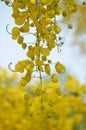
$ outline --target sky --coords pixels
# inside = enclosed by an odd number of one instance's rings
[[[5,6],[5,4],[1,2],[0,3],[0,67],[1,67],[5,68],[9,70],[8,68],[8,64],[11,62],[12,62],[12,66],[14,69],[15,64],[20,60],[28,58],[26,56],[26,52],[19,46],[15,40],[12,40],[11,35],[7,33],[6,29],[6,25],[9,24],[8,29],[10,33],[11,31],[11,30],[14,25],[14,21],[12,17],[11,18],[12,11],[10,7]],[[61,36],[65,37],[65,42],[62,48],[62,49],[61,53],[59,53],[55,52],[56,48],[54,51],[52,51],[50,58],[52,58],[54,62],[55,61],[59,61],[65,65],[68,71],[72,73],[76,78],[80,80],[81,84],[82,83],[86,81],[86,55],[81,54],[80,49],[80,48],[76,46],[74,47],[70,45],[71,41],[73,38],[73,30],[69,30],[68,31],[67,26],[63,26],[63,30],[61,34]],[[31,40],[31,38],[28,39]]]

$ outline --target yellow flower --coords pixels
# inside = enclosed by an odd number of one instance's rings
[[[23,18],[18,16],[18,17],[15,18],[15,23],[18,25],[22,25],[24,23],[25,19],[23,19]]]
[[[22,43],[22,48],[25,49],[27,48],[27,44],[26,43]]]
[[[50,65],[49,64],[45,64],[44,68],[45,66],[45,71],[49,76],[51,72]]]
[[[57,83],[58,82],[58,78],[56,74],[52,74],[51,78],[52,82]]]
[[[41,51],[40,49],[41,54],[45,55],[43,56],[48,56],[50,54],[50,50],[47,48],[41,48]]]
[[[59,62],[58,61],[55,65],[55,68],[58,73],[63,73],[65,70],[65,66]]]
[[[23,43],[24,38],[25,37],[19,36],[17,40],[18,43],[21,44]]]
[[[18,27],[14,27],[12,30],[12,39],[17,39],[19,37],[20,33],[20,29]]]
[[[22,78],[19,83],[19,85],[25,87],[27,82],[25,78]]]
[[[29,29],[30,26],[28,21],[26,21],[22,27],[21,26],[20,31],[24,33],[29,32],[30,28]]]
[[[55,31],[58,35],[61,31],[61,28],[59,26],[55,26]]]
[[[15,66],[15,71],[17,71],[23,73],[24,72],[24,68],[21,63],[22,62],[18,62]]]

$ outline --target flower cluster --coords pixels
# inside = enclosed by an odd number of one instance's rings
[[[7,130],[22,130],[26,130],[30,129],[33,130],[35,129],[40,130],[38,129],[45,130],[49,129],[52,130],[77,130],[75,129],[81,130],[85,130],[86,128],[86,103],[85,99],[86,89],[86,84],[80,85],[78,80],[74,79],[69,73],[68,78],[64,85],[65,90],[64,91],[62,95],[62,93],[59,84],[51,82],[45,83],[43,83],[42,91],[43,93],[41,94],[40,88],[39,88],[35,85],[28,86],[24,88],[21,88],[17,87],[16,79],[15,75],[9,76],[4,69],[3,71],[0,70],[0,118],[0,129],[2,130],[6,129]]]
[[[61,48],[64,43],[64,37],[61,37],[60,35],[61,29],[58,18],[60,16],[67,17],[65,16],[69,13],[74,13],[76,10],[76,6],[72,4],[66,4],[64,3],[60,0],[14,0],[13,2],[9,0],[5,0],[5,3],[12,8],[12,16],[14,20],[15,25],[12,29],[11,36],[12,34],[12,39],[17,41],[18,44],[24,49],[26,49],[26,53],[27,59],[25,60],[19,61],[15,66],[15,70],[12,71],[23,73],[24,72],[25,72],[25,76],[22,77],[20,81],[21,86],[25,86],[27,83],[31,81],[34,72],[38,73],[41,82],[42,78],[43,80],[43,76],[42,74],[44,73],[49,76],[51,76],[51,80],[54,82],[58,82],[58,78],[56,74],[52,74],[51,69],[51,65],[54,64],[54,65],[54,67],[57,73],[63,73],[65,69],[64,65],[58,61],[57,61],[54,63],[53,64],[53,60],[49,59],[49,56],[52,50],[57,47],[58,52],[62,51],[61,50]],[[26,36],[27,34],[28,38],[31,34],[33,37],[34,41],[33,43],[30,41],[27,42],[25,35]],[[69,24],[68,27],[69,28],[71,29],[72,28],[72,24]]]

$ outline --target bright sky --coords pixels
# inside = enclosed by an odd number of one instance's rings
[[[25,51],[23,50],[22,49],[17,43],[17,42],[11,39],[11,35],[8,34],[6,30],[6,25],[9,24],[8,28],[10,32],[14,24],[14,20],[11,18],[11,14],[12,12],[10,7],[7,7],[3,4],[5,3],[0,2],[0,67],[4,67],[4,68],[8,69],[8,65],[11,61],[13,64],[13,68],[15,64],[15,63],[20,60],[25,59],[26,59]],[[70,44],[72,37],[72,31],[67,29],[67,27],[63,27],[64,31],[65,30],[62,34],[65,38],[65,43],[62,48],[62,52],[60,54],[58,53],[52,52],[51,54],[51,58],[53,58],[53,61],[59,61],[63,63],[66,67],[69,72],[70,72],[82,82],[85,82],[86,80],[86,55],[82,55],[80,52],[80,49],[77,47],[71,47]]]

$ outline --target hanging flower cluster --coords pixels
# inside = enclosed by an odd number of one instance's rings
[[[26,49],[27,47],[27,52],[26,54],[28,58],[27,60],[19,61],[15,66],[15,71],[23,73],[26,69],[26,74],[25,76],[21,78],[20,82],[21,86],[25,86],[27,83],[31,81],[33,72],[36,71],[38,74],[39,72],[39,78],[42,79],[42,74],[44,71],[47,75],[51,75],[51,67],[52,61],[47,57],[49,56],[52,49],[57,46],[57,47],[62,46],[62,43],[59,44],[59,39],[57,37],[60,32],[61,32],[61,28],[60,28],[56,19],[56,15],[57,16],[61,14],[61,9],[58,3],[60,2],[57,0],[50,1],[44,0],[46,1],[38,0],[33,0],[27,1],[29,0],[22,1],[24,0],[19,1],[17,0],[12,3],[13,12],[12,16],[14,19],[17,26],[13,27],[12,32],[12,39],[17,40],[18,44],[20,44],[23,49]],[[27,33],[33,35],[35,40],[34,44],[29,43],[29,45],[24,41],[25,39],[23,35]],[[61,73],[65,67],[61,64],[58,61],[55,66],[57,72]],[[53,82],[58,82],[56,74],[53,74],[51,77]],[[31,33],[31,29],[34,28],[34,29]],[[62,41],[62,37],[61,39],[60,41]]]
[[[51,66],[53,63],[51,59],[49,59],[49,56],[53,48],[57,47],[58,52],[62,51],[61,50],[61,48],[64,42],[64,38],[60,36],[61,28],[59,25],[58,18],[58,17],[62,15],[63,17],[67,15],[67,14],[68,13],[72,13],[75,12],[76,8],[73,4],[66,5],[60,0],[14,0],[13,2],[9,0],[5,0],[5,3],[10,6],[12,7],[13,13],[12,11],[12,16],[14,19],[15,25],[12,29],[11,35],[13,40],[17,40],[17,42],[22,48],[27,50],[26,54],[27,58],[26,60],[23,60],[16,63],[14,72],[18,72],[22,73],[25,72],[25,76],[22,77],[20,81],[20,85],[23,86],[24,86],[29,82],[30,82],[33,76],[34,72],[36,72],[40,75],[38,76],[41,82],[43,78],[42,74],[44,73],[49,76],[51,76],[51,80],[56,83],[58,80],[57,74],[52,74],[51,70]],[[63,64],[58,61],[57,60],[55,64],[54,62],[54,67],[57,73],[63,73],[65,69],[65,67]],[[28,34],[28,38],[31,34],[34,38],[34,42],[32,43],[28,41],[28,44],[25,40],[25,35]],[[72,25],[68,25],[69,28],[72,28]],[[12,70],[10,66],[9,68]],[[67,11],[67,13],[66,14],[66,9]]]
[[[23,49],[26,49],[27,47],[27,52],[26,54],[28,58],[28,60],[21,61],[16,64],[15,67],[15,71],[22,72],[26,69],[27,72],[26,73],[25,77],[22,78],[20,82],[23,87],[23,85],[25,86],[27,82],[29,82],[34,71],[35,71],[39,72],[40,76],[38,77],[42,78],[42,72],[44,72],[48,75],[51,75],[51,68],[50,66],[52,63],[52,61],[48,59],[48,55],[49,56],[52,49],[57,46],[58,48],[63,45],[62,38],[58,35],[61,31],[61,29],[58,24],[56,16],[61,15],[62,11],[61,7],[59,5],[59,0],[53,0],[49,1],[45,0],[46,1],[38,0],[29,0],[31,1],[26,0],[22,1],[24,0],[18,1],[20,0],[15,0],[12,4],[13,12],[12,17],[14,18],[16,26],[12,29],[12,38],[16,40],[21,45]],[[33,34],[35,38],[35,40],[34,44],[27,45],[27,43],[25,43],[24,38],[22,35],[28,33],[29,35],[32,28],[34,28],[34,32],[31,32],[32,36]],[[62,72],[65,68],[63,65],[58,62],[55,65],[56,70],[58,73],[62,73]],[[52,79],[57,78],[56,75],[52,75]],[[52,80],[56,82],[59,80]],[[59,44],[59,38],[61,42]]]

